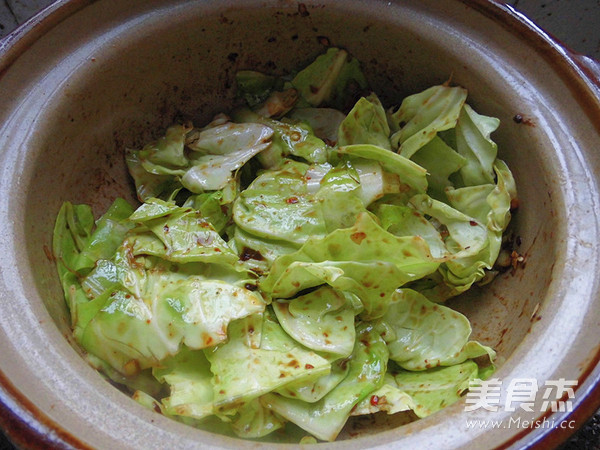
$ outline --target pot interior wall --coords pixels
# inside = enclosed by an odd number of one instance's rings
[[[417,5],[409,5],[404,15],[386,14],[386,2],[372,2],[372,6],[350,3],[360,14],[350,14],[333,4],[323,7],[307,4],[306,10],[285,1],[280,8],[259,8],[257,1],[232,9],[209,2],[176,2],[170,8],[155,0],[142,6],[130,0],[109,8],[112,19],[103,10],[103,0],[88,6],[76,24],[57,28],[51,41],[42,39],[22,63],[33,63],[41,56],[53,62],[53,68],[33,95],[46,94],[45,110],[40,110],[28,141],[28,168],[22,180],[26,194],[22,219],[27,234],[26,247],[38,292],[59,329],[69,337],[69,318],[52,260],[48,258],[55,216],[64,200],[91,204],[98,215],[119,195],[133,201],[133,186],[127,175],[122,152],[127,147],[137,147],[162,133],[177,118],[190,118],[200,126],[218,112],[227,111],[234,104],[234,73],[240,69],[252,69],[277,74],[287,73],[325,50],[325,44],[344,47],[362,61],[366,75],[386,106],[397,104],[406,95],[449,80],[470,89],[469,102],[482,114],[498,116],[503,124],[493,136],[499,145],[499,156],[507,161],[517,180],[521,206],[515,214],[511,230],[521,244],[518,250],[527,260],[515,270],[500,275],[491,285],[485,286],[452,303],[472,319],[475,337],[498,350],[500,367],[528,333],[536,306],[545,299],[561,244],[551,237],[562,229],[558,214],[562,194],[553,191],[549,180],[556,176],[544,151],[548,151],[538,129],[513,122],[514,114],[523,114],[524,101],[518,92],[507,89],[509,78],[519,76],[491,63],[489,51],[448,29],[452,16],[444,23],[433,19]],[[86,45],[68,49],[70,33],[74,33]],[[66,44],[62,51],[51,48],[62,36]],[[96,22],[104,26],[102,33],[87,32]]]

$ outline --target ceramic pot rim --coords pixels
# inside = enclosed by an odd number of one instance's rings
[[[494,0],[458,0],[466,5],[495,20],[513,33],[523,37],[532,48],[546,54],[558,74],[568,82],[569,87],[580,101],[581,108],[589,115],[600,132],[600,66],[594,61],[570,50],[509,6]],[[0,371],[0,426],[16,445],[31,448],[87,448],[85,444],[39,411],[33,403],[19,393],[18,388]],[[93,2],[93,0],[59,0],[22,25],[0,42],[0,76],[11,64],[43,35],[64,20]],[[600,407],[600,350],[594,360],[590,363],[588,372],[580,379],[586,383],[585,391],[575,409],[567,418],[581,424]],[[557,445],[567,439],[574,429],[553,429],[523,430],[503,446],[509,446],[529,433],[532,448],[545,448]]]

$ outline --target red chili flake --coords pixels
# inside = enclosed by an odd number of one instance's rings
[[[379,397],[376,395],[372,395],[370,399],[370,402],[372,406],[377,406],[379,402]]]
[[[295,204],[299,202],[299,199],[297,197],[293,196],[294,197],[288,197],[290,198],[286,199],[286,203],[291,204]]]
[[[468,223],[472,226],[477,226],[478,224],[476,221],[472,220]]]
[[[244,288],[251,291],[255,291],[259,288],[255,285],[250,283],[246,283],[244,287],[246,287]]]
[[[363,232],[355,232],[357,233],[353,233],[350,237],[354,243],[361,245],[359,244],[366,238],[366,234]]]
[[[305,364],[305,369],[309,370],[314,368],[314,366],[310,364],[306,363],[308,364]]]

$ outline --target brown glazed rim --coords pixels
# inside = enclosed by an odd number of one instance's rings
[[[600,64],[569,49],[555,38],[542,30],[511,7],[498,0],[460,0],[465,5],[494,20],[520,38],[547,60],[569,87],[571,93],[582,109],[592,120],[596,129],[600,132]],[[16,447],[31,449],[45,449],[49,448],[64,449],[70,448],[85,449],[89,448],[86,444],[68,432],[38,409],[32,401],[24,396],[0,369],[0,427]],[[502,444],[499,448],[510,447],[528,434],[531,438],[524,448],[542,449],[558,447],[600,408],[600,349],[579,379],[580,395],[573,411],[560,419],[575,421],[575,429],[564,428],[523,430],[509,441]],[[43,35],[69,17],[96,0],[59,0],[43,10],[0,41],[0,79],[5,70]]]

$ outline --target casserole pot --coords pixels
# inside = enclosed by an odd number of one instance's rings
[[[9,36],[0,47],[0,166],[1,172],[0,313],[0,422],[17,444],[85,448],[253,448],[257,444],[193,429],[143,408],[104,380],[83,360],[70,332],[68,314],[50,251],[53,223],[62,201],[91,204],[98,215],[119,195],[133,201],[133,192],[123,159],[124,147],[137,147],[158,135],[178,116],[192,117],[196,124],[206,123],[215,113],[228,110],[235,93],[233,77],[237,70],[249,68],[281,75],[301,66],[332,45],[344,47],[362,62],[365,75],[386,106],[400,101],[403,97],[448,80],[469,89],[469,102],[478,112],[500,118],[502,124],[494,136],[502,157],[516,176],[520,206],[510,225],[524,261],[486,286],[450,302],[468,316],[474,328],[474,338],[498,350],[496,378],[503,380],[503,398],[510,379],[576,380],[572,411],[547,411],[538,395],[531,413],[520,408],[466,411],[464,400],[422,420],[400,425],[394,416],[350,423],[336,443],[319,444],[328,448],[369,448],[399,446],[426,448],[556,446],[600,406],[600,287],[597,275],[600,271],[600,95],[598,66],[592,61],[569,52],[504,4],[480,0],[369,1],[343,0],[298,3],[287,0],[205,1],[179,0],[59,1]],[[472,420],[495,420],[505,426],[468,428]],[[557,426],[521,426],[527,421],[545,421]]]

